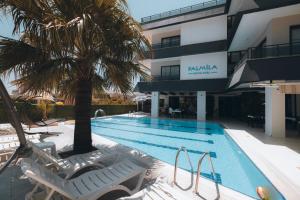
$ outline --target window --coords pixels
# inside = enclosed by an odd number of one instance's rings
[[[163,108],[165,104],[165,99],[160,99],[159,104],[161,108]]]
[[[175,46],[180,46],[180,36],[174,36],[172,37],[162,38],[161,40],[161,44],[162,48],[170,47]]]
[[[164,80],[179,80],[180,78],[180,66],[178,65],[173,65],[171,66],[162,66],[161,69],[161,78]]]
[[[290,42],[293,43],[300,43],[300,25],[296,25],[298,26],[292,26],[290,29]]]
[[[300,25],[296,25],[298,26],[292,26],[290,29],[290,41],[291,47],[290,51],[291,49],[291,54],[300,54]]]

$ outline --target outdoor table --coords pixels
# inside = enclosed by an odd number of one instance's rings
[[[178,109],[173,110],[173,113],[176,114],[178,114],[181,118],[182,114],[182,111]]]

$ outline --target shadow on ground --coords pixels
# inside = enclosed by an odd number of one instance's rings
[[[0,176],[0,200],[23,200],[26,194],[32,190],[33,186],[27,178],[23,177],[23,174],[19,166],[13,166],[6,169]],[[96,145],[95,147],[99,149],[108,149],[111,151],[116,151],[120,153],[118,157],[112,158],[114,163],[126,158],[130,159],[133,162],[147,169],[147,171],[143,186],[144,188],[148,184],[156,179],[159,174],[159,170],[161,163],[155,159],[151,157],[130,148],[126,147],[122,145],[116,145],[112,147],[104,145]],[[118,193],[113,193],[110,195],[105,195],[104,199],[108,199],[112,200],[116,197],[120,197]],[[72,145],[63,147],[63,151],[69,151],[72,149]],[[105,164],[105,162],[110,163],[106,165],[111,164],[112,160],[106,160],[101,163]],[[127,195],[122,194],[123,197]],[[102,200],[102,198],[99,199]]]

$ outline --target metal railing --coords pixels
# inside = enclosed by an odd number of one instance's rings
[[[99,111],[100,113],[102,118],[102,116],[105,116],[105,114],[104,110],[100,109],[99,109],[95,111],[94,118],[97,118],[98,116]]]
[[[294,43],[281,44],[273,45],[269,45],[257,47],[254,47],[248,48],[245,54],[241,59],[236,65],[235,70],[237,70],[246,60],[250,59],[254,59],[271,58],[287,56],[300,55],[300,42],[296,42]]]
[[[210,162],[211,171],[213,176],[214,181],[216,182],[216,176],[214,168],[212,161],[211,156],[209,152],[205,152],[207,153],[204,153],[202,157],[199,159],[198,163],[197,174],[195,186],[194,193],[198,193],[199,183],[201,171],[201,165],[205,157],[207,157],[209,162]]]
[[[155,81],[160,81],[175,80],[180,80],[180,74],[172,76],[163,76],[159,75],[157,76],[152,76],[152,79],[150,80]]]
[[[299,54],[300,56],[300,42],[296,42],[298,43],[279,44],[275,45],[269,45],[261,47],[256,47],[248,49],[248,58],[251,59],[265,58],[272,57],[286,56],[297,55]]]
[[[181,42],[180,38],[178,39],[169,41],[168,43],[162,43],[152,44],[152,49],[155,50],[165,48],[175,47],[179,47],[180,45],[180,40]]]
[[[201,10],[209,8],[216,6],[223,5],[226,3],[226,0],[213,0],[211,1],[205,2],[190,6],[165,12],[158,14],[152,15],[141,19],[141,23],[147,23],[149,22],[167,18],[176,16],[184,14]]]
[[[176,182],[177,174],[178,162],[179,156],[182,151],[185,152],[185,156],[189,163],[191,168],[191,175],[192,177],[193,178],[193,166],[191,162],[190,157],[189,157],[187,149],[185,147],[181,147],[177,152],[175,162],[174,172],[173,179],[173,184],[177,185],[177,180]],[[192,179],[192,181],[194,180]]]
[[[133,118],[137,115],[135,111],[129,111],[128,113],[128,117],[132,117]]]

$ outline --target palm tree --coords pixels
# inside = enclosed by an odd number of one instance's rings
[[[5,74],[16,73],[19,78],[14,82],[25,91],[35,94],[42,92],[57,92],[67,97],[73,97],[75,101],[75,116],[74,153],[84,153],[92,150],[91,129],[91,104],[93,92],[115,89],[125,94],[132,90],[132,80],[138,75],[146,75],[136,60],[143,57],[144,49],[149,47],[149,43],[143,35],[139,24],[129,15],[126,0],[0,0],[0,9],[12,15],[14,22],[14,33],[22,33],[21,40],[15,40],[1,37],[0,42],[0,73]]]

